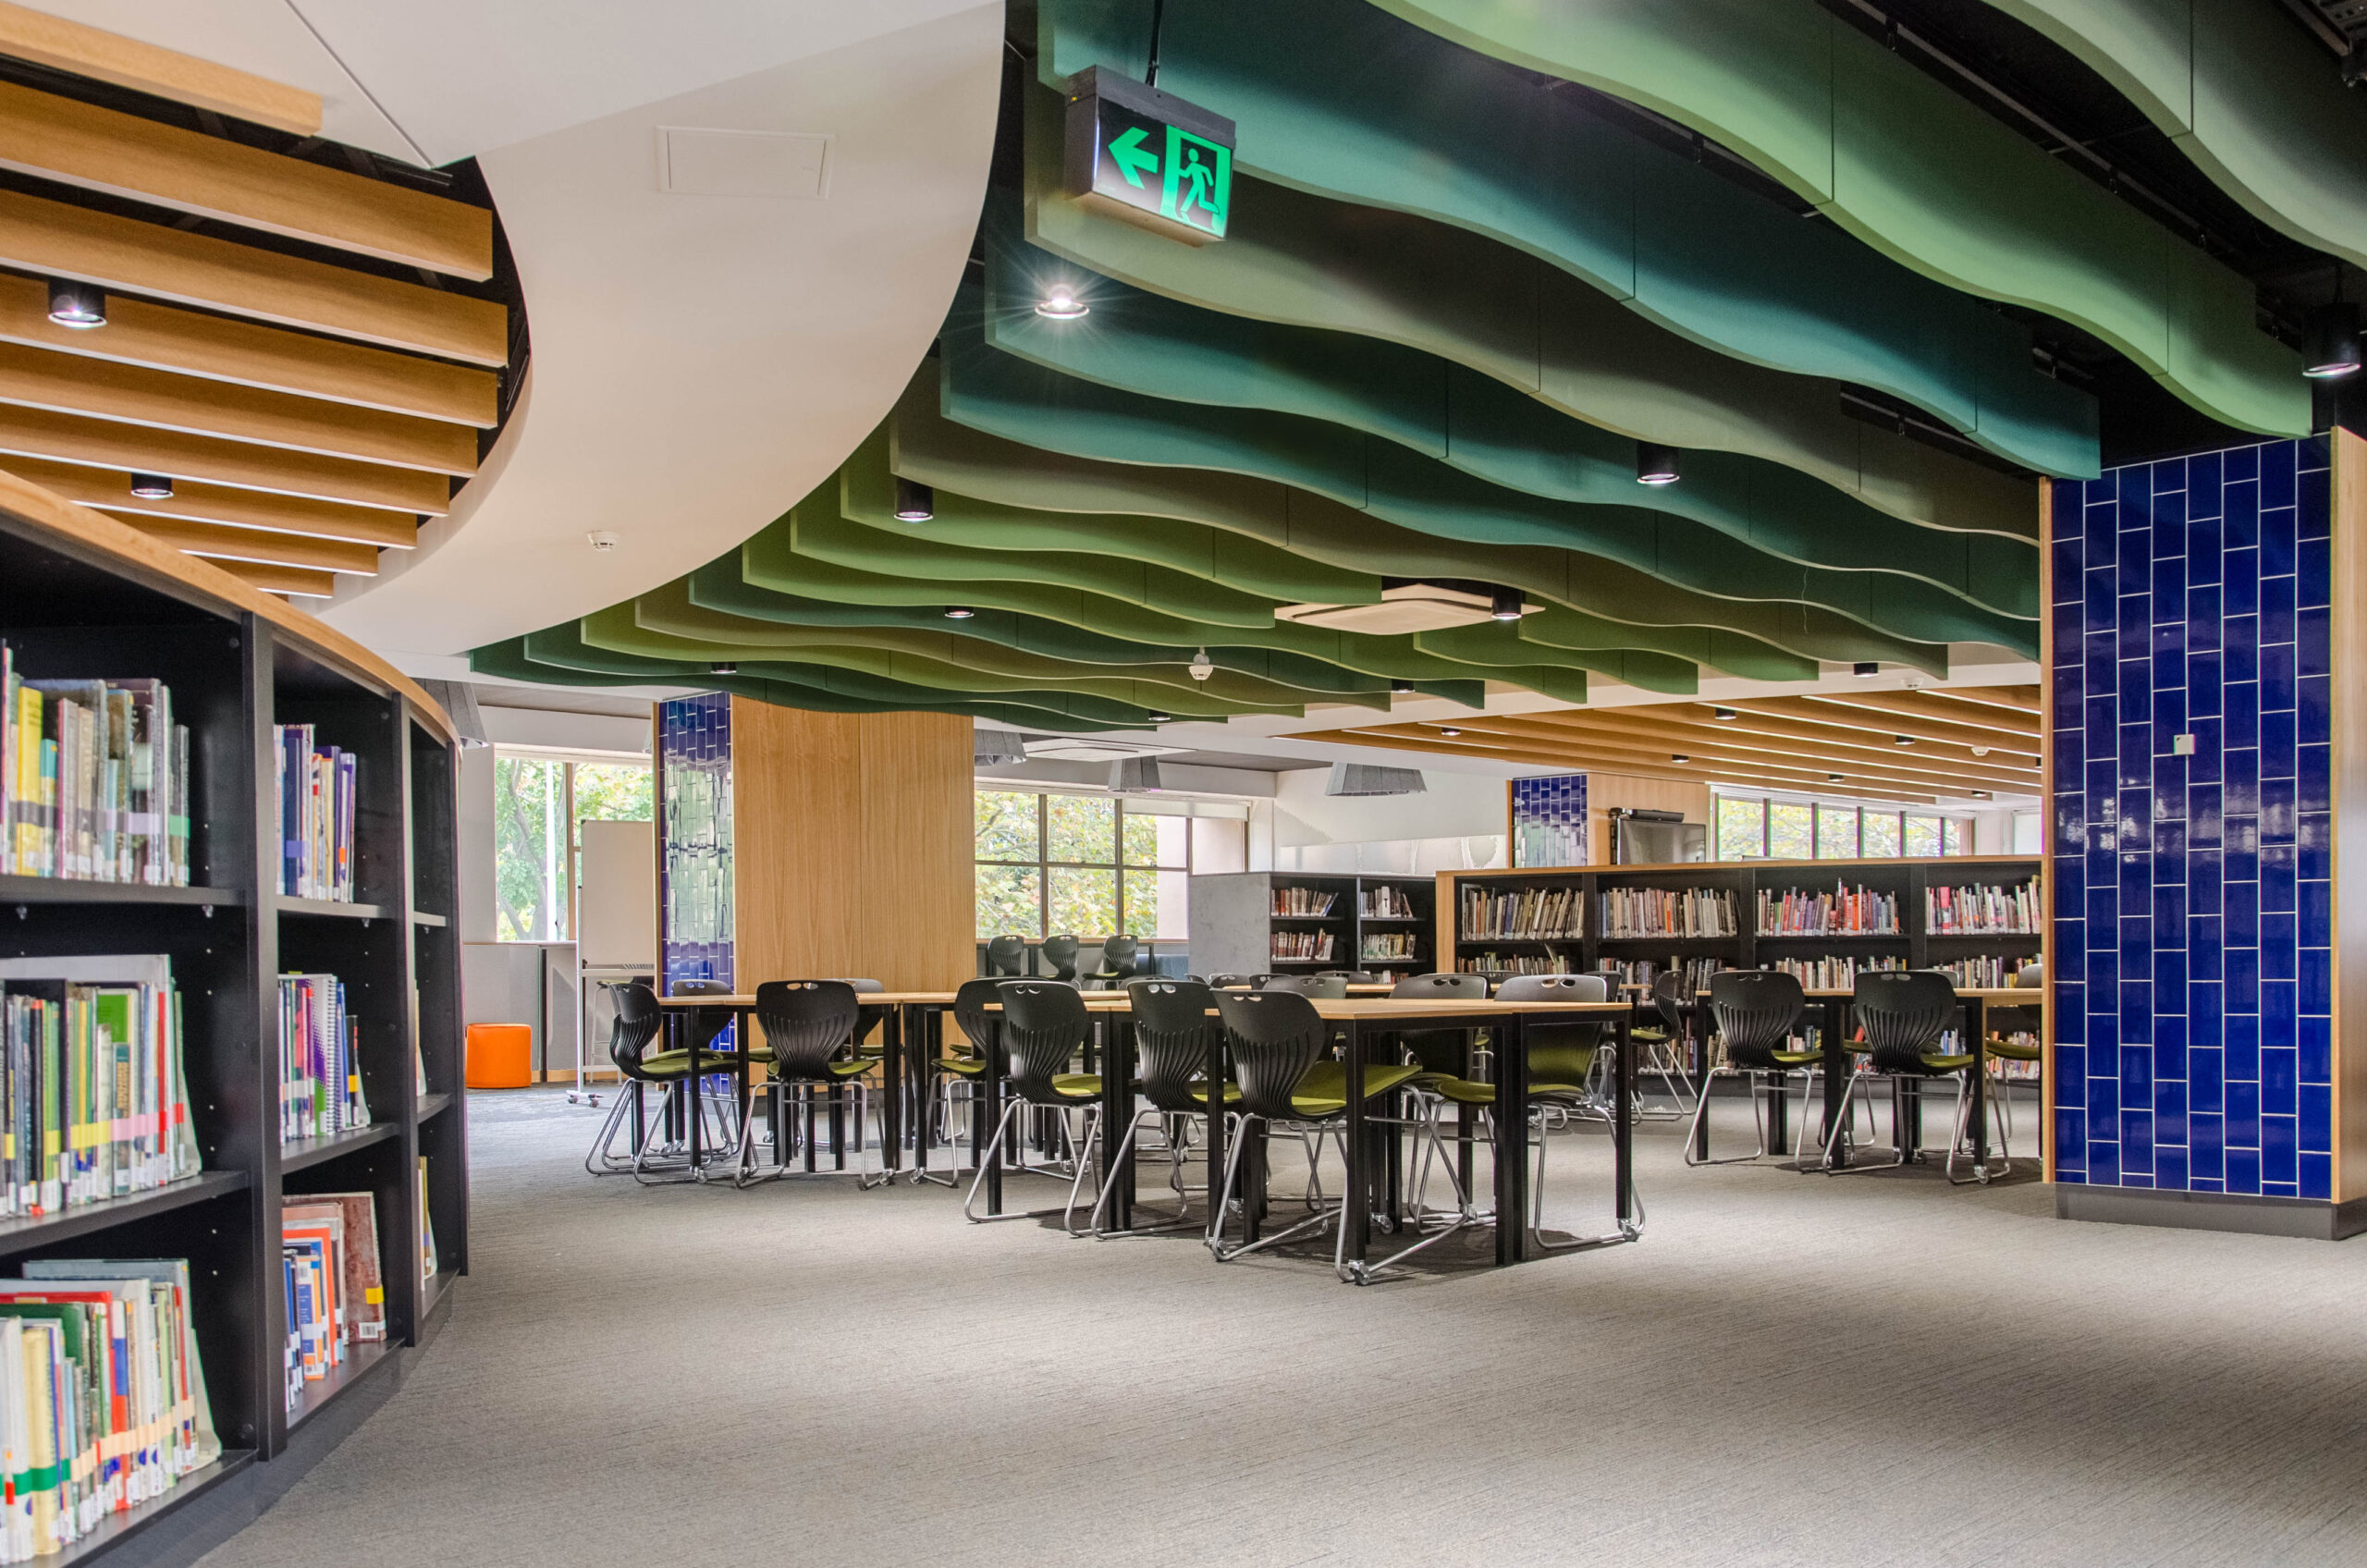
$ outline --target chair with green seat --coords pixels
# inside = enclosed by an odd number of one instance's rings
[[[1943,1035],[1959,1013],[1955,986],[1945,974],[1928,970],[1860,973],[1853,987],[1852,1014],[1863,1040],[1850,1048],[1868,1060],[1850,1076],[1849,1096],[1882,1076],[1900,1085],[1916,1085],[1932,1078],[1954,1076],[1958,1086],[1954,1137],[1947,1163],[1949,1182],[1959,1185],[1953,1172],[1969,1104],[1970,1073],[1981,1069],[1981,1054],[1944,1051]],[[1835,1165],[1835,1154],[1847,1135],[1849,1103],[1845,1099],[1844,1113],[1827,1138],[1827,1173],[1836,1174],[1887,1169],[1917,1157],[1894,1125],[1901,1151],[1892,1160]],[[1966,1182],[1987,1182],[1992,1173],[1984,1165]],[[1894,1112],[1895,1121],[1907,1102],[1903,1095]]]
[[[1072,1154],[1070,1171],[1020,1165],[1018,1170],[1071,1176],[1069,1201],[1060,1212],[1065,1225],[1073,1217],[1100,1124],[1102,1076],[1068,1072],[1072,1060],[1089,1040],[1092,1022],[1081,994],[1072,986],[1046,980],[1008,980],[999,983],[997,999],[1002,1009],[995,1036],[1000,1041],[987,1070],[1002,1064],[1007,1104],[981,1158],[963,1211],[974,1223],[995,1219],[1045,1218],[1055,1210],[987,1217],[975,1212],[975,1203],[989,1169],[1001,1170],[1006,1139],[1019,1114],[1030,1109],[1055,1113],[1064,1134],[1072,1113],[1082,1112],[1085,1134],[1081,1153],[1074,1135],[1065,1138]]]
[[[1699,1092],[1679,1051],[1690,1036],[1686,1023],[1689,1013],[1698,1010],[1699,998],[1691,994],[1692,982],[1682,968],[1663,972],[1653,982],[1650,1005],[1662,1022],[1658,1027],[1649,1025],[1631,1028],[1630,1039],[1639,1053],[1635,1073],[1638,1080],[1648,1073],[1658,1077],[1674,1103],[1674,1109],[1662,1112],[1648,1109],[1639,1102],[1638,1114],[1652,1119],[1671,1120],[1692,1114],[1685,1100]]]
[[[663,1120],[647,1121],[646,1090],[654,1084],[672,1096],[684,1116],[705,1114],[698,1096],[686,1093],[692,1056],[687,1049],[650,1051],[664,1023],[664,1012],[654,991],[648,985],[633,982],[608,986],[616,1001],[608,1052],[630,1092],[618,1094],[585,1164],[595,1176],[605,1170],[630,1170],[638,1181],[650,1182],[650,1151],[661,1141]],[[629,1158],[620,1161],[609,1153],[617,1133],[629,1116],[644,1129]],[[696,1171],[666,1179],[681,1182],[699,1179]]]
[[[963,1040],[950,1052],[925,1061],[921,1092],[932,1116],[941,1127],[949,1154],[949,1171],[942,1179],[930,1173],[927,1167],[929,1146],[934,1141],[933,1129],[926,1127],[914,1181],[957,1185],[958,1146],[963,1140],[963,1118],[957,1113],[957,1102],[964,1108],[975,1106],[979,1095],[978,1083],[988,1066],[987,1047],[999,1023],[987,1008],[1000,1000],[1000,977],[989,975],[964,981],[957,989],[950,1011]]]
[[[740,1051],[748,1051],[746,1061],[754,1065],[767,1060],[759,1044],[736,1037],[737,1014],[728,1007],[675,1010],[673,1038],[665,1048],[688,1051],[690,1041],[696,1040],[702,1058],[718,1058],[711,1071],[717,1073],[736,1073],[741,1064]],[[694,978],[675,980],[668,987],[670,998],[707,996],[724,997],[733,994],[733,985],[717,979]],[[743,1119],[748,1106],[733,1103],[732,1116]],[[718,1044],[727,1031],[733,1031],[735,1037],[729,1047]],[[728,1101],[708,1094],[706,1102],[718,1108]]]
[[[1191,1223],[1182,1166],[1190,1120],[1209,1115],[1207,1065],[1220,1027],[1209,1014],[1215,1004],[1209,986],[1196,981],[1139,978],[1127,986],[1139,1078],[1136,1089],[1149,1108],[1134,1109],[1113,1152],[1113,1170],[1135,1148],[1144,1118],[1158,1117],[1165,1128],[1171,1167],[1170,1184],[1179,1201],[1178,1219],[1113,1233],[1144,1234],[1178,1229]],[[1090,1231],[1097,1238],[1111,1234],[1103,1222],[1113,1188],[1105,1188],[1098,1195],[1090,1219]],[[1228,1109],[1240,1098],[1237,1085],[1227,1081],[1220,1095]]]
[[[1994,1064],[2008,1061],[2033,1063],[2042,1060],[2044,1048],[2035,1042],[2016,1041],[2000,1034],[1989,1033],[1983,1043],[1984,1055]],[[2014,1080],[2006,1079],[2000,1069],[1991,1068],[1991,1102],[1998,1108],[2000,1152],[2006,1150],[2013,1122],[2012,1101],[2007,1090]],[[2042,990],[2044,984],[2043,964],[2036,961],[2021,965],[2014,977],[2013,989]],[[2042,1116],[2041,1141],[2042,1154],[2045,1131]]]
[[[876,1178],[861,1171],[861,1163],[869,1147],[870,1090],[863,1079],[872,1064],[852,1049],[861,1011],[855,988],[843,980],[767,981],[757,987],[755,1013],[769,1053],[769,1073],[765,1088],[771,1100],[778,1162],[766,1177],[790,1176],[787,1114],[793,1105],[806,1109],[810,1125],[816,1090],[828,1095],[835,1129],[842,1130],[833,1157],[842,1169],[846,1152],[840,1096],[852,1097],[852,1135],[858,1164],[858,1186],[865,1188],[887,1182],[884,1162]],[[743,1125],[739,1156],[740,1184],[758,1177],[749,1166],[751,1117]]]
[[[1723,1065],[1714,1064],[1704,1073],[1683,1154],[1688,1166],[1750,1162],[1769,1154],[1767,1117],[1760,1092],[1771,1077],[1781,1093],[1782,1081],[1796,1072],[1804,1074],[1802,1107],[1803,1140],[1809,1098],[1806,1077],[1823,1061],[1821,1051],[1790,1049],[1787,1042],[1808,1009],[1799,979],[1788,974],[1761,970],[1720,972],[1710,980],[1710,1007],[1725,1056]],[[1703,1128],[1710,1109],[1710,1078],[1721,1073],[1738,1073],[1746,1077],[1759,1141],[1752,1155],[1710,1158]],[[1837,1126],[1846,1124],[1846,1104]]]
[[[1080,939],[1072,933],[1045,937],[1038,949],[1039,962],[1050,970],[1050,978],[1074,986],[1078,978]]]

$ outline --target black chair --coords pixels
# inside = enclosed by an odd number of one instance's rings
[[[1449,1030],[1408,1030],[1396,1035],[1397,1045],[1429,1075],[1463,1076],[1467,1032]],[[1435,973],[1404,977],[1392,987],[1391,999],[1484,1000],[1490,996],[1490,985],[1484,974]],[[1472,1053],[1473,1071],[1488,1059],[1484,1046]]]
[[[1134,936],[1120,935],[1108,937],[1103,944],[1100,965],[1090,976],[1104,988],[1114,982],[1122,983],[1135,976],[1138,965],[1139,941]]]
[[[1274,975],[1264,977],[1257,989],[1266,992],[1295,994],[1314,999],[1344,1000],[1346,996],[1346,983],[1335,976],[1315,975]]]
[[[1073,985],[1078,980],[1079,940],[1074,935],[1059,935],[1045,937],[1039,948],[1039,962],[1051,970],[1050,977]]]
[[[1918,1158],[1910,1132],[1913,1119],[1919,1118],[1919,1083],[1932,1077],[1955,1076],[1957,1084],[1955,1132],[1946,1163],[1947,1179],[1956,1185],[1955,1166],[1965,1139],[1971,1072],[1981,1068],[1981,1054],[1942,1051],[1942,1035],[1959,1016],[1955,986],[1946,974],[1934,971],[1889,971],[1858,974],[1853,988],[1853,1017],[1864,1039],[1850,1049],[1868,1060],[1851,1076],[1848,1092],[1852,1098],[1876,1076],[1889,1077],[1895,1085],[1894,1138],[1898,1149],[1892,1160],[1835,1165],[1834,1154],[1846,1134],[1848,1101],[1826,1145],[1826,1168],[1831,1174],[1885,1169]],[[1984,1165],[1966,1181],[1986,1182],[1992,1173]]]
[[[1344,1065],[1326,1060],[1330,1032],[1308,998],[1288,991],[1268,990],[1247,993],[1219,993],[1215,998],[1233,1058],[1240,1096],[1229,1117],[1231,1143],[1223,1188],[1212,1203],[1207,1244],[1220,1262],[1275,1245],[1331,1221],[1337,1225],[1334,1268],[1341,1279],[1350,1279],[1344,1256],[1345,1203],[1357,1197],[1349,1194],[1340,1204],[1327,1205],[1311,1186],[1308,1207],[1315,1211],[1306,1219],[1273,1233],[1228,1247],[1224,1241],[1224,1219],[1232,1205],[1255,1122],[1260,1131],[1288,1131],[1299,1134],[1307,1145],[1312,1174],[1324,1133],[1337,1134],[1345,1158],[1343,1121],[1349,1094]],[[1411,1067],[1367,1066],[1362,1096],[1368,1101],[1392,1094],[1418,1071]],[[1245,1214],[1257,1201],[1244,1194]]]
[[[1359,970],[1321,970],[1317,972],[1318,977],[1336,977],[1350,985],[1376,985],[1380,981],[1375,974]]]
[[[1767,1116],[1760,1094],[1770,1074],[1781,1084],[1782,1079],[1821,1063],[1821,1052],[1787,1049],[1790,1037],[1807,1011],[1807,1000],[1798,978],[1781,972],[1759,970],[1724,971],[1711,976],[1710,1007],[1725,1056],[1723,1066],[1711,1060],[1704,1076],[1686,1137],[1684,1158],[1687,1165],[1738,1163],[1762,1158],[1769,1153]],[[1759,1139],[1751,1156],[1708,1158],[1704,1130],[1709,1109],[1709,1082],[1719,1072],[1736,1072],[1746,1076]],[[1803,1141],[1809,1098],[1804,1085],[1802,1103]]]
[[[653,1084],[668,1093],[682,1116],[703,1114],[698,1096],[685,1092],[692,1057],[687,1049],[650,1049],[663,1028],[666,1017],[652,987],[634,982],[609,986],[615,1006],[608,1050],[628,1091],[618,1094],[584,1164],[591,1174],[630,1170],[639,1180],[646,1180],[651,1147],[660,1140],[662,1123],[646,1123],[646,1090]],[[629,1115],[644,1131],[635,1140],[629,1157],[620,1160],[608,1152]],[[702,1068],[715,1060],[702,1047]],[[675,1180],[695,1180],[696,1172]]]
[[[1242,987],[1252,987],[1256,977],[1247,974],[1225,973],[1207,976],[1206,983],[1213,989]]]
[[[1179,1214],[1175,1221],[1133,1228],[1129,1234],[1175,1230],[1190,1223],[1183,1168],[1187,1120],[1209,1115],[1207,1064],[1220,1026],[1210,1014],[1215,1003],[1209,986],[1197,982],[1139,978],[1127,985],[1139,1077],[1136,1090],[1150,1109],[1135,1109],[1113,1153],[1112,1169],[1122,1164],[1135,1146],[1143,1119],[1155,1116],[1164,1122],[1171,1162],[1170,1186],[1178,1195]],[[1103,1222],[1112,1189],[1106,1188],[1098,1196],[1089,1227],[1097,1238],[1110,1234]],[[1236,1084],[1227,1082],[1220,1092],[1224,1106],[1230,1108],[1240,1097]]]
[[[1025,939],[1023,936],[1007,934],[994,937],[987,944],[984,973],[988,977],[1018,977],[1024,974],[1026,956]]]
[[[975,1223],[993,1219],[1042,1218],[1053,1211],[988,1217],[975,1213],[975,1201],[989,1169],[1000,1167],[1006,1137],[1021,1111],[1031,1109],[1054,1112],[1071,1152],[1071,1194],[1062,1213],[1064,1226],[1072,1219],[1099,1128],[1102,1077],[1067,1072],[1072,1060],[1090,1038],[1091,1020],[1081,995],[1073,986],[1036,980],[1004,980],[997,986],[1000,1007],[999,1063],[1005,1071],[1004,1086],[1010,1097],[987,1150],[982,1151],[963,1212]],[[1079,1109],[1085,1114],[1085,1138],[1082,1153],[1068,1130],[1068,1112]]]
[[[956,1026],[965,1039],[959,1047],[926,1063],[926,1071],[935,1076],[935,1083],[923,1084],[923,1096],[942,1126],[950,1158],[949,1171],[942,1183],[954,1186],[963,1120],[957,1111],[957,1101],[964,1108],[975,1106],[979,1092],[978,1084],[988,1065],[987,1047],[999,1024],[987,1006],[999,1001],[1000,979],[987,975],[965,981],[958,987],[950,1010]],[[929,1133],[926,1127],[914,1182],[938,1182],[927,1170]]]
[[[869,1145],[870,1087],[861,1080],[872,1064],[853,1051],[853,1036],[862,1013],[856,988],[847,980],[768,981],[757,986],[755,1013],[769,1049],[770,1068],[765,1089],[770,1098],[777,1163],[767,1176],[790,1175],[788,1112],[796,1105],[804,1108],[808,1127],[813,1124],[816,1090],[828,1094],[834,1134],[834,1164],[843,1170],[847,1150],[840,1095],[851,1096],[859,1188],[883,1184],[888,1178],[883,1165],[875,1181],[859,1169]],[[740,1182],[750,1180],[750,1120],[744,1120],[740,1146]],[[806,1142],[807,1165],[813,1164],[811,1135]]]

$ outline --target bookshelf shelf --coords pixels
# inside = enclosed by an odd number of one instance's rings
[[[380,1122],[325,1137],[298,1140],[283,1144],[280,1159],[283,1173],[302,1170],[337,1158],[356,1150],[397,1137],[402,1129],[393,1123]]]
[[[337,1398],[365,1383],[375,1374],[391,1366],[393,1347],[384,1341],[356,1344],[346,1363],[332,1368],[324,1378],[307,1383],[296,1405],[287,1412],[287,1425],[291,1430],[329,1406]]]
[[[1338,970],[1371,972],[1382,968],[1429,970],[1436,966],[1431,937],[1433,876],[1275,871],[1198,876],[1192,879],[1189,949],[1195,972],[1207,974]],[[1322,937],[1331,940],[1330,957],[1274,957],[1277,936]],[[1294,897],[1301,901],[1331,900],[1325,914],[1276,913],[1276,904]]]
[[[33,1560],[58,1568],[93,1562],[111,1550],[153,1527],[214,1488],[249,1467],[258,1456],[252,1449],[226,1449],[215,1461],[186,1475],[165,1495],[118,1514],[110,1515],[88,1534],[56,1552]]]
[[[57,903],[241,907],[248,900],[239,889],[215,887],[168,887],[7,875],[0,876],[0,905]]]
[[[283,894],[273,894],[272,906],[282,915],[337,918],[371,921],[390,918],[397,913],[377,904],[300,898]]]
[[[10,1255],[53,1244],[166,1213],[250,1187],[250,1177],[242,1170],[208,1170],[158,1189],[68,1207],[55,1215],[0,1219],[0,1255]]]
[[[454,1096],[448,1094],[437,1093],[420,1096],[416,1119],[423,1123],[448,1109],[453,1103]]]
[[[411,919],[414,925],[436,928],[445,928],[448,923],[445,916],[422,911],[414,910],[411,913]]]

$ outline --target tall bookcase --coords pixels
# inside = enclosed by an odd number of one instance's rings
[[[414,1342],[467,1261],[468,1208],[456,888],[456,752],[448,718],[416,686],[326,627],[125,527],[0,473],[0,629],[28,675],[163,679],[191,737],[191,887],[174,888],[0,876],[0,957],[164,952],[183,1003],[183,1051],[203,1173],[159,1190],[0,1224],[0,1274],[39,1256],[187,1257],[191,1267],[192,1317],[224,1458],[43,1562],[81,1562],[104,1555],[256,1462],[282,1454],[300,1427],[389,1367],[399,1348]],[[285,1408],[279,1218],[283,1194],[363,1190],[374,1194],[388,1334]],[[373,1126],[284,1147],[278,1134],[277,974],[296,969],[334,973],[345,981]],[[274,725],[298,722],[359,756],[356,902],[329,902],[280,896]],[[422,1279],[418,1199],[422,1159],[439,1271]]]
[[[1926,919],[1926,893],[1962,887],[2015,888],[2038,883],[2042,863],[2036,858],[1971,856],[1921,859],[1719,862],[1686,864],[1440,873],[1437,879],[1435,939],[1439,951],[1454,953],[1453,967],[1498,974],[1513,972],[1515,962],[1589,973],[1609,962],[1712,961],[1718,967],[1772,968],[1782,960],[1889,960],[1909,968],[1935,967],[1974,959],[1995,959],[2005,971],[2040,956],[2042,931],[1952,933],[1932,931]],[[1601,895],[1624,889],[1728,895],[1735,915],[1732,936],[1605,936]],[[1831,893],[1838,884],[1897,900],[1896,933],[1788,932],[1762,929],[1758,915],[1759,894]],[[1574,894],[1583,918],[1576,936],[1474,936],[1463,927],[1462,908],[1468,888],[1493,894]]]
[[[1435,969],[1435,878],[1424,876],[1252,872],[1197,876],[1191,878],[1189,960],[1194,974],[1249,973],[1314,974],[1325,969],[1361,970],[1401,976]],[[1331,937],[1329,957],[1274,958],[1277,943],[1293,938]],[[1322,907],[1321,913],[1278,913],[1294,898]],[[1368,939],[1376,946],[1406,949],[1363,959]]]

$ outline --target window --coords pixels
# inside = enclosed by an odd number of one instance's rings
[[[1813,807],[1809,804],[1770,801],[1768,811],[1768,851],[1771,858],[1805,860],[1813,858]]]
[[[1854,859],[1859,856],[1859,809],[1855,807],[1838,807],[1820,804],[1816,806],[1816,859]]]
[[[1902,836],[1902,815],[1896,812],[1866,810],[1861,816],[1861,853],[1868,858],[1897,857],[1901,852]]]
[[[565,941],[572,939],[581,823],[587,820],[650,820],[653,815],[653,772],[644,760],[591,762],[502,751],[496,753],[495,802],[497,937],[507,941]]]
[[[1939,856],[1944,852],[1941,820],[1938,816],[1909,815],[1905,817],[1905,831],[1906,855],[1912,857]]]
[[[1714,855],[1721,860],[1765,857],[1767,853],[1767,802],[1761,799],[1721,797],[1717,803],[1716,820],[1718,840]]]
[[[1973,831],[1970,818],[1891,809],[1721,794],[1714,804],[1717,860],[1763,858],[1796,860],[1962,855],[1972,851]]]
[[[981,790],[975,794],[977,936],[1073,934],[1087,938],[1124,933],[1148,939],[1182,941],[1187,935],[1188,883],[1196,850],[1224,868],[1237,869],[1238,854],[1207,855],[1218,835],[1242,839],[1246,827],[1237,808],[1175,800],[1140,801],[1107,796]]]

